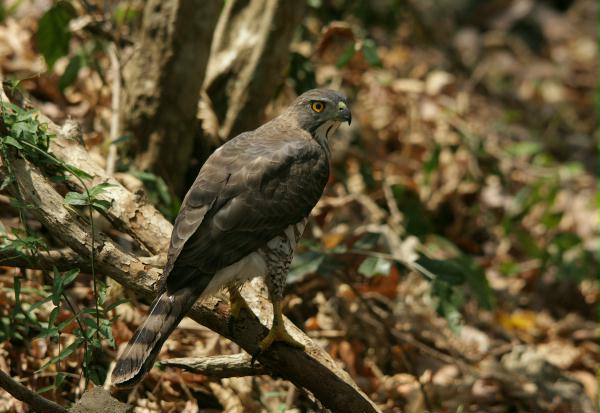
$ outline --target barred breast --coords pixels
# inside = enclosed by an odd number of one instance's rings
[[[282,277],[284,281],[292,259],[295,247],[303,232],[307,222],[307,217],[299,222],[288,226],[282,234],[270,240],[263,248],[249,254],[240,260],[218,271],[214,276],[200,297],[207,297],[215,294],[216,292],[229,285],[236,284],[240,284],[254,277],[268,275],[272,277]]]

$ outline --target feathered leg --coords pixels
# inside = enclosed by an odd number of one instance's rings
[[[272,326],[267,336],[260,342],[258,353],[254,355],[254,359],[259,354],[265,351],[275,342],[283,342],[289,345],[304,350],[304,345],[293,338],[287,331],[285,327],[282,310],[282,303],[283,295],[287,273],[291,259],[291,253],[287,257],[279,258],[278,265],[270,267],[270,273],[266,278],[266,282],[273,307],[273,321]]]
[[[259,343],[260,352],[264,352],[275,342],[283,342],[293,347],[303,350],[305,346],[293,338],[287,331],[285,327],[282,310],[282,304],[280,300],[273,300],[273,310],[274,314],[272,326],[267,336]]]

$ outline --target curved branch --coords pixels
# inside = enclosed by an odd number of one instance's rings
[[[340,368],[330,356],[290,322],[286,319],[286,328],[295,339],[305,344],[305,351],[278,344],[257,358],[270,374],[284,378],[310,391],[325,406],[334,412],[359,412],[363,413],[380,412],[374,403],[360,390],[347,373]],[[30,210],[41,223],[67,246],[82,256],[88,256],[91,246],[88,225],[75,210],[65,207],[63,198],[37,167],[22,159],[12,158],[10,162],[15,175],[16,191],[24,197],[23,202],[36,206]],[[191,318],[235,342],[250,354],[256,353],[260,341],[268,332],[266,325],[271,316],[271,306],[263,288],[258,288],[261,279],[255,279],[252,284],[246,285],[242,293],[255,314],[249,314],[242,323],[237,323],[230,333],[228,326],[229,315],[227,307],[214,298],[195,305],[189,314]],[[95,250],[98,272],[105,274],[141,296],[151,298],[155,295],[154,286],[159,279],[161,272],[149,259],[135,256],[125,251],[107,236],[101,233],[96,236]],[[110,192],[115,210],[119,211],[122,203],[129,202],[133,211],[141,207],[134,195],[119,185],[118,190]],[[60,157],[74,165],[74,158],[81,156],[81,149],[72,145],[63,145]],[[136,226],[129,230],[137,236],[138,230],[145,231],[155,223],[140,215]],[[96,173],[99,167],[88,157],[82,169]],[[158,231],[170,233],[172,226],[161,217],[164,228]],[[160,239],[148,240],[148,245],[157,250]],[[146,205],[152,217],[160,215],[151,206]],[[68,148],[75,148],[73,158]],[[113,210],[114,217],[120,215]]]
[[[67,409],[58,404],[43,397],[24,386],[13,379],[7,374],[0,369],[0,386],[17,399],[29,405],[32,410],[37,412],[52,413],[68,413]]]

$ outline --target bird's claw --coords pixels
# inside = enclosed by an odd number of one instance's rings
[[[250,313],[251,309],[250,308],[242,296],[237,294],[231,296],[230,309],[230,316],[227,321],[228,327],[228,331],[231,337],[233,335],[234,327],[235,322],[240,319],[243,311]]]
[[[259,343],[259,348],[252,354],[251,363],[253,365],[257,358],[271,347],[274,342],[281,342],[298,349],[302,350],[306,349],[304,345],[293,338],[286,330],[284,324],[279,324],[273,326],[266,337]]]

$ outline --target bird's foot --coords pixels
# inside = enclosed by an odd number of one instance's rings
[[[230,303],[230,314],[235,320],[239,319],[242,312],[246,311],[250,313],[251,311],[250,307],[241,295],[237,295]]]
[[[302,350],[306,349],[304,345],[296,340],[287,332],[283,323],[283,322],[273,326],[266,337],[259,343],[259,348],[252,356],[252,365],[257,357],[262,354],[270,348],[274,342],[281,342],[298,349]]]
[[[230,316],[228,320],[228,330],[230,335],[233,335],[233,331],[235,322],[241,318],[242,312],[247,311],[245,312],[252,313],[250,308],[242,296],[239,293],[230,295]]]

